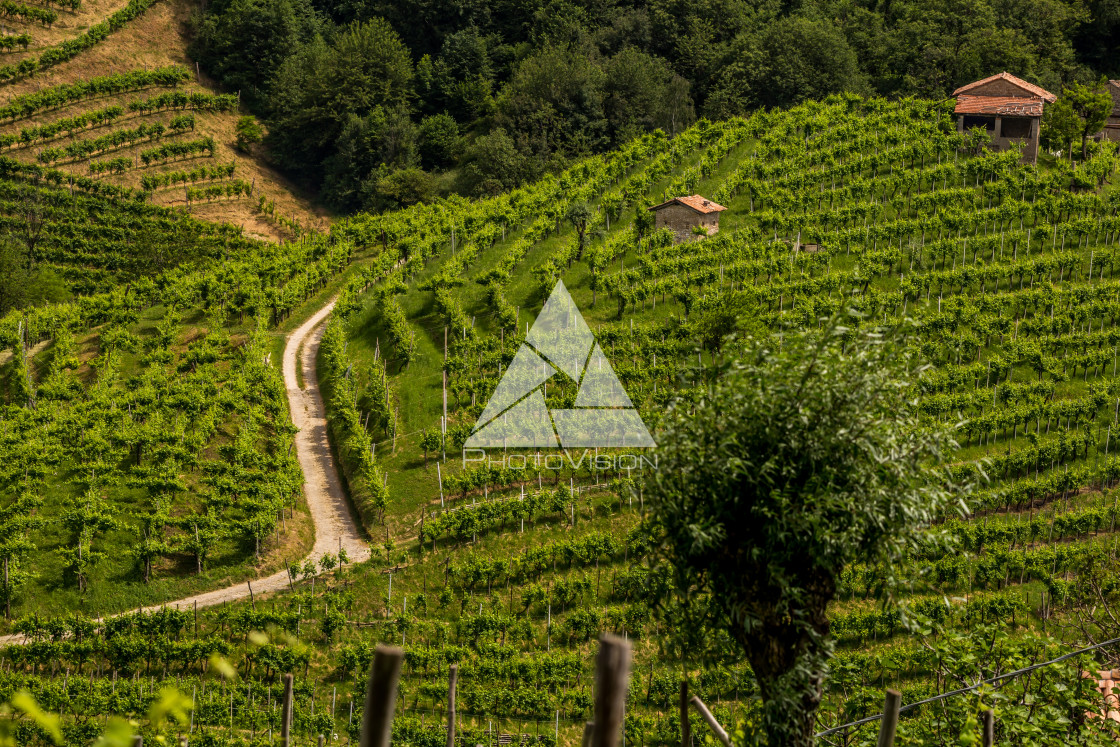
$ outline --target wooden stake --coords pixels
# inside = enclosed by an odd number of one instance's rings
[[[391,730],[400,673],[404,655],[401,648],[379,644],[376,649],[370,670],[367,686],[360,742],[360,747],[389,747]]]
[[[448,714],[447,738],[446,747],[455,747],[455,726],[456,704],[456,695],[457,675],[458,669],[457,664],[451,664],[449,668]]]
[[[594,738],[595,723],[591,721],[585,722],[585,723],[581,741],[581,747],[592,747]]]
[[[281,713],[282,713],[281,726],[281,747],[290,747],[290,731],[292,719],[293,687],[293,675],[287,672],[283,677],[284,689]]]
[[[596,662],[596,677],[592,747],[618,747],[622,731],[632,654],[630,642],[611,634],[602,634]]]
[[[982,741],[983,747],[993,747],[995,743],[994,736],[994,712],[991,708],[981,712],[980,717],[982,729]]]
[[[878,747],[890,747],[894,744],[899,716],[899,711],[901,703],[901,694],[895,690],[889,688],[886,692],[883,715],[881,721],[881,725],[877,743]]]
[[[690,724],[688,718],[688,705],[689,701],[687,680],[681,680],[679,688],[679,710],[681,725],[681,747],[691,747],[690,730]]]

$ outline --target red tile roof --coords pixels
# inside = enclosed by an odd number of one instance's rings
[[[650,210],[658,210],[671,204],[678,203],[686,206],[702,214],[706,214],[726,210],[727,208],[711,201],[699,195],[693,195],[689,196],[674,198],[655,206],[647,209]]]
[[[1006,72],[997,74],[961,87],[954,91],[954,96],[966,93],[985,84],[998,80],[1004,80],[1021,89],[1030,97],[1037,97],[1049,103],[1056,101],[1057,97],[1053,94],[1040,87],[1023,80]]]
[[[955,113],[960,114],[1001,115],[1041,117],[1043,108],[1043,100],[1018,97],[1000,96],[962,95],[957,97]]]

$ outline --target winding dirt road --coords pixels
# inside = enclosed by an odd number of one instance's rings
[[[365,561],[370,555],[370,549],[353,520],[329,446],[323,401],[319,391],[316,362],[324,322],[335,304],[331,301],[288,336],[284,351],[282,369],[292,420],[299,430],[295,439],[295,447],[304,477],[304,492],[314,524],[315,538],[313,547],[307,558],[317,563],[324,554],[337,552],[340,546],[345,548],[351,562]],[[154,611],[164,607],[181,608],[205,607],[247,598],[255,594],[288,588],[288,573],[283,570],[266,577],[144,608],[143,611]],[[0,645],[25,643],[26,639],[21,633],[0,637]],[[303,389],[298,386],[297,365],[302,366]]]
[[[370,550],[353,519],[329,446],[323,401],[319,390],[316,364],[318,349],[326,318],[335,305],[332,300],[288,336],[283,355],[282,368],[293,423],[299,430],[295,438],[295,447],[304,477],[304,492],[314,524],[315,540],[308,558],[317,563],[324,554],[337,552],[340,546],[345,548],[351,562],[365,561],[369,556]],[[144,609],[148,611],[166,607],[178,608],[205,607],[250,597],[250,583],[254,594],[288,588],[288,573],[282,570],[269,576],[180,599]],[[304,389],[298,386],[297,365],[301,366]]]

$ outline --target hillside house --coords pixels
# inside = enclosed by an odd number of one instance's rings
[[[1004,151],[1014,143],[1023,143],[1022,162],[1032,164],[1037,162],[1040,125],[1044,105],[1056,101],[1056,95],[1005,72],[959,87],[955,92],[957,125],[958,132],[963,132],[974,127],[984,127],[991,137],[991,148]]]
[[[672,199],[647,209],[655,213],[655,229],[668,228],[674,232],[676,244],[696,239],[700,235],[693,230],[700,227],[705,235],[710,236],[719,232],[719,213],[727,208],[698,195],[692,195]]]
[[[1106,123],[1102,133],[1105,139],[1120,142],[1120,80],[1110,80],[1108,90],[1111,96],[1113,104],[1112,111]]]

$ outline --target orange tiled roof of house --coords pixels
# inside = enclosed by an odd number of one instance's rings
[[[1023,80],[1006,72],[1000,73],[966,85],[954,90],[954,96],[966,93],[985,84],[998,80],[1004,80],[1032,95],[1037,97],[1049,103],[1056,101],[1057,97],[1053,94],[1040,87]]]
[[[726,210],[727,208],[705,198],[700,195],[694,194],[694,195],[682,197],[676,197],[658,205],[653,206],[648,210],[655,210],[674,203],[680,203],[702,214],[706,214]]]
[[[1042,115],[1043,105],[1042,100],[1021,97],[972,95],[962,95],[957,97],[957,102],[954,112],[958,114],[1007,115],[1029,116],[1036,117]]]

